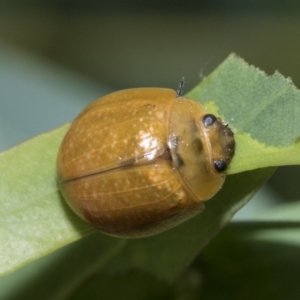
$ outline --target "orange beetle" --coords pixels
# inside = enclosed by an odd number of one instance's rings
[[[204,209],[203,202],[214,196],[221,188],[225,179],[224,171],[234,155],[235,143],[233,134],[226,124],[212,114],[208,114],[205,108],[195,101],[181,96],[182,84],[178,92],[162,88],[141,88],[118,91],[105,96],[89,104],[72,124],[63,141],[59,151],[57,163],[59,185],[65,199],[74,212],[104,233],[121,237],[139,237],[151,235],[168,229],[188,219]]]

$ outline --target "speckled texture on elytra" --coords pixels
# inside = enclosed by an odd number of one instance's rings
[[[174,214],[177,214],[190,205],[195,206],[196,202],[192,203],[182,185],[180,179],[176,171],[172,167],[168,161],[162,160],[158,160],[152,164],[142,165],[138,165],[131,168],[121,168],[72,181],[67,183],[64,188],[64,193],[67,199],[72,199],[72,204],[77,206],[77,211],[85,213],[81,216],[91,221],[99,229],[112,233],[132,231],[132,223],[137,227],[142,227],[151,223],[165,219]]]
[[[202,119],[206,111],[204,107],[188,99],[176,98],[176,92],[168,89],[148,88],[126,90],[110,94],[93,102],[76,118],[64,139],[58,155],[58,174],[61,190],[70,207],[80,216],[104,232],[117,236],[130,237],[150,235],[169,228],[202,211],[204,207],[202,202],[212,197],[222,186],[225,176],[215,171],[212,163],[215,156],[223,158],[228,154],[220,152],[219,140],[227,142],[220,130],[203,128]]]
[[[124,98],[113,102],[114,98],[112,97],[112,103],[102,103],[102,100],[92,104],[92,109],[87,108],[74,122],[71,129],[67,134],[64,140],[63,149],[61,153],[61,162],[64,168],[59,171],[64,180],[106,170],[120,166],[124,164],[145,161],[161,155],[167,147],[167,125],[172,101],[172,97],[159,99],[153,97],[149,99],[145,98],[135,98],[124,101]]]

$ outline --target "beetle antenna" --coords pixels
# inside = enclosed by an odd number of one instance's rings
[[[183,76],[179,82],[179,85],[177,91],[177,97],[178,97],[182,96],[183,92],[184,82],[184,78]]]

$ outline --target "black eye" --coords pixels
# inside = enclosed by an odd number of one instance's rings
[[[221,160],[218,160],[214,161],[214,164],[216,171],[221,172],[225,171],[227,167],[227,163],[225,161]]]
[[[214,115],[210,114],[208,114],[204,116],[203,119],[203,123],[205,127],[211,126],[211,125],[217,121],[217,119]]]

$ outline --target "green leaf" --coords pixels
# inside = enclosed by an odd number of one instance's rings
[[[62,198],[56,183],[56,157],[60,143],[69,125],[39,136],[5,152],[0,155],[0,169],[3,170],[0,175],[0,196],[1,216],[0,235],[1,239],[0,250],[0,274],[5,274],[14,270],[94,231],[90,226],[82,221],[71,211]],[[255,192],[273,172],[274,168],[266,168],[229,176],[221,192],[207,203],[205,212],[172,230],[148,238],[122,241],[120,249],[120,239],[101,236],[98,241],[106,250],[100,252],[94,259],[99,260],[110,248],[111,254],[104,264],[97,265],[105,272],[117,272],[134,268],[149,272],[172,282],[197,255],[202,248],[211,240],[239,208],[246,204]],[[263,113],[261,102],[256,102],[248,95],[258,90],[260,98],[272,104],[272,99],[277,99],[270,87],[269,79],[252,67],[247,66],[241,59],[231,55],[220,67],[189,95],[210,107],[219,111],[236,131],[237,152],[230,170],[231,174],[251,169],[299,162],[299,154],[294,147],[297,134],[291,135],[281,144],[269,139],[263,140],[266,135],[259,135],[259,130],[255,129],[262,118],[260,112],[265,118],[274,119],[273,114]],[[277,75],[276,84],[288,91],[291,86],[289,82]],[[286,103],[294,103],[294,111],[299,103],[297,99],[299,93],[294,91],[294,100],[290,101],[291,94],[286,95]],[[292,147],[296,158],[284,157],[284,147]],[[287,115],[276,116],[275,119],[279,121],[284,128]],[[263,129],[273,133],[274,127],[268,127],[267,119],[263,119]],[[256,111],[248,118],[247,110],[243,107],[251,107]],[[258,151],[262,151],[261,155],[266,155],[267,163],[257,157]],[[280,136],[282,127],[277,128],[276,136]],[[86,277],[91,276],[90,272],[84,272]],[[276,151],[283,152],[276,158]],[[291,112],[287,108],[281,112]],[[252,129],[251,124],[256,124]]]
[[[86,278],[92,277],[108,262],[123,249],[124,244],[127,241],[120,239],[115,239],[97,232],[96,232],[74,243],[72,243],[55,251],[44,257],[35,261],[12,273],[0,279],[0,298],[8,300],[17,299],[68,299],[82,285],[86,282]]]
[[[82,221],[72,213],[60,195],[56,181],[56,157],[58,148],[65,133],[69,126],[67,125],[54,131],[41,135],[0,154],[0,200],[1,212],[0,235],[1,239],[0,248],[0,273],[5,273],[25,264],[81,237],[89,232],[93,231],[89,225]]]
[[[277,72],[273,76],[268,76],[257,68],[250,66],[241,59],[232,54],[229,58],[199,85],[188,94],[190,98],[197,99],[208,107],[219,111],[224,120],[228,122],[235,132],[237,146],[235,158],[228,170],[228,174],[238,173],[243,171],[272,166],[291,165],[300,165],[300,124],[299,120],[300,110],[300,91],[295,87],[290,79],[286,79]]]

